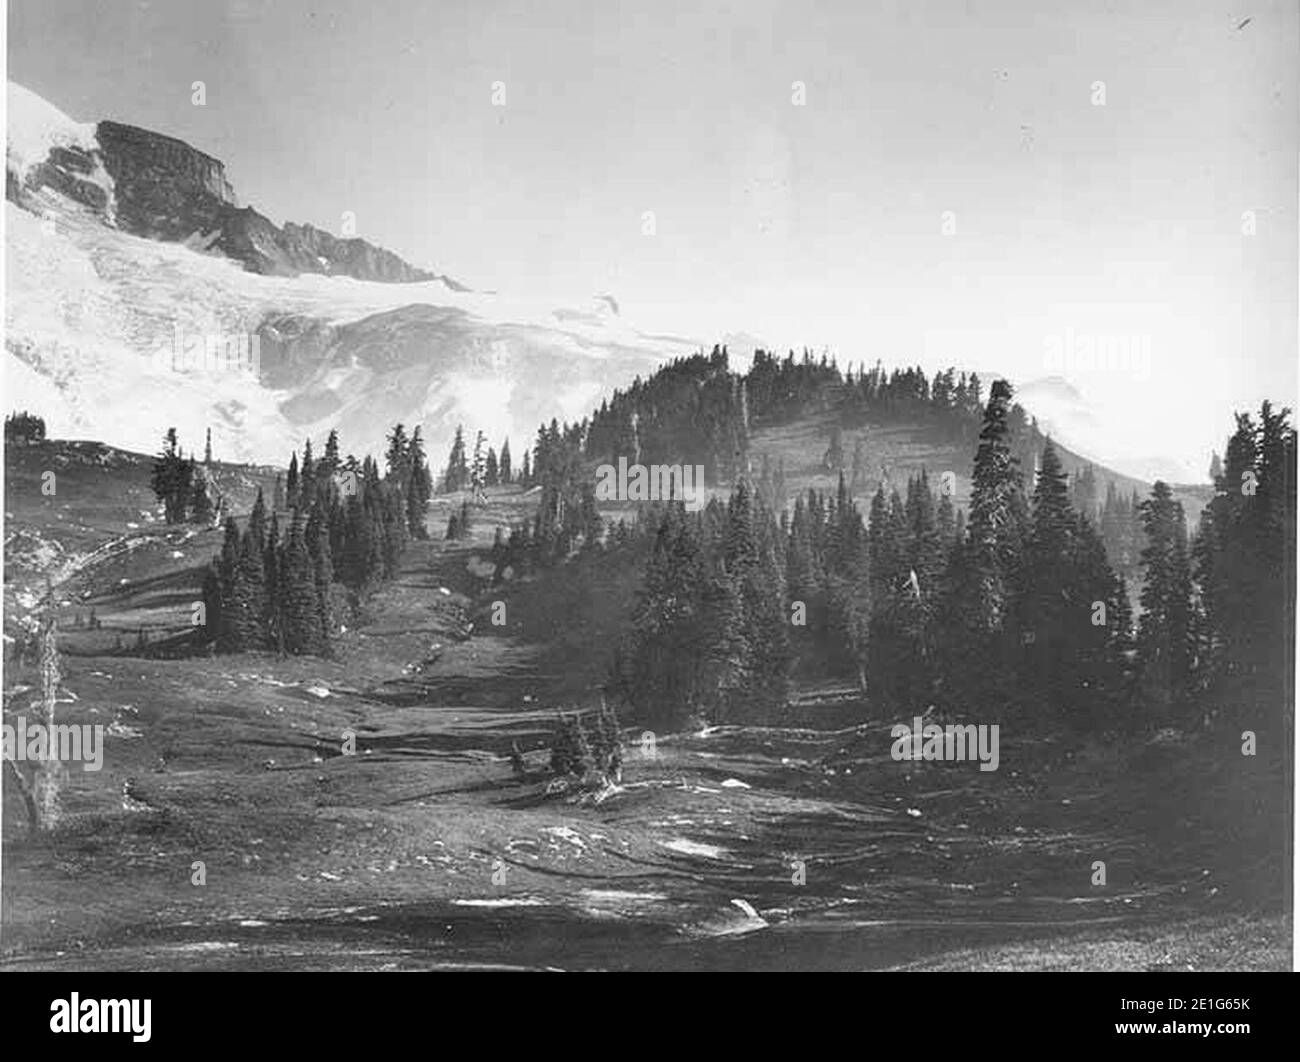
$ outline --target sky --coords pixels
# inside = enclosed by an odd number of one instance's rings
[[[607,291],[636,326],[708,340],[741,333],[776,345],[828,349],[842,362],[970,366],[1024,383],[1059,374],[1076,388],[1059,422],[1089,425],[1075,447],[1127,471],[1156,456],[1200,476],[1232,427],[1231,412],[1267,399],[1297,405],[1297,50],[1300,28],[1295,3],[1185,0],[946,2],[538,2],[363,0],[10,0],[7,74],[79,120],[115,119],[174,135],[221,159],[240,199],[272,217],[339,231],[345,211],[355,214],[358,234],[478,288],[546,295],[570,304]],[[193,82],[204,81],[206,105],[193,104]]]

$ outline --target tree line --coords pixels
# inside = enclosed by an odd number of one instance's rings
[[[508,438],[504,440],[499,456],[495,449],[486,445],[486,437],[482,431],[477,432],[473,454],[467,453],[463,425],[457,425],[442,482],[442,492],[453,493],[468,489],[477,493],[488,487],[510,484],[516,480]],[[526,454],[521,477],[526,486],[531,475]]]
[[[155,459],[151,471],[150,485],[158,501],[163,505],[165,521],[169,524],[189,522],[209,526],[226,511],[225,501],[210,476],[207,466],[211,463],[210,438],[205,464],[199,464],[192,453],[187,457],[182,453],[175,427],[170,427],[165,434],[162,449]]]
[[[1111,566],[1089,490],[1072,486],[1051,440],[1044,440],[1032,486],[1027,486],[1014,441],[1010,384],[998,380],[981,415],[968,516],[922,474],[909,480],[904,495],[879,487],[864,521],[841,473],[833,496],[810,490],[779,516],[743,476],[725,505],[716,500],[694,515],[675,502],[660,508],[642,584],[614,658],[610,687],[644,719],[665,724],[764,718],[780,707],[793,674],[850,674],[884,711],[936,704],[958,715],[1106,732],[1157,724],[1188,725],[1231,700],[1286,702],[1294,615],[1295,429],[1266,402],[1258,420],[1240,415],[1211,502],[1190,545],[1184,513],[1165,482],[1156,482],[1148,498],[1129,508],[1111,491],[1100,514],[1128,538],[1135,519],[1142,541],[1129,540],[1143,584],[1135,622],[1125,575]]]
[[[514,561],[532,565],[561,561],[569,550],[597,535],[594,497],[587,494],[594,465],[626,456],[631,464],[703,464],[707,485],[730,484],[743,476],[756,477],[750,443],[753,424],[780,422],[820,410],[836,411],[845,424],[922,419],[951,440],[976,440],[981,419],[981,383],[977,375],[942,369],[931,382],[919,367],[886,371],[881,365],[842,372],[833,358],[789,353],[784,359],[759,349],[747,374],[731,372],[726,346],[715,346],[712,351],[674,359],[646,379],[636,378],[627,389],[616,390],[590,418],[562,426],[556,420],[539,428],[532,467],[522,478],[523,485],[543,487],[536,514],[530,522],[512,533]],[[1030,460],[1045,439],[1020,405],[1012,404],[1007,413],[1012,442],[1018,460]],[[783,463],[773,468],[767,455],[761,455],[762,469],[753,485],[770,511],[779,512],[788,504]],[[848,467],[839,425],[834,427],[823,464],[832,475]],[[860,437],[854,447],[849,491],[856,497],[870,477]],[[464,448],[453,445],[453,457]]]
[[[327,655],[345,609],[355,611],[364,595],[395,575],[408,540],[427,537],[425,522],[432,482],[418,426],[408,438],[404,426],[398,423],[389,435],[384,472],[371,456],[359,462],[351,455],[340,459],[337,432],[330,432],[323,455],[314,460],[310,439],[305,444],[301,464],[295,450],[284,482],[277,476],[274,502],[269,513],[261,488],[242,532],[233,517],[226,520],[223,548],[210,562],[203,584],[202,640],[218,653],[268,649],[289,654]],[[282,531],[282,510],[288,524]]]
[[[24,444],[43,441],[46,436],[46,426],[42,417],[23,410],[6,415],[4,423],[4,439],[7,444]]]

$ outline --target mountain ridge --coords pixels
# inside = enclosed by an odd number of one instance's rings
[[[28,135],[29,155],[7,159],[6,198],[30,209],[37,191],[48,186],[97,214],[105,223],[133,235],[170,242],[194,240],[237,261],[253,273],[288,276],[312,273],[388,283],[442,282],[466,290],[457,281],[411,265],[395,253],[355,236],[338,237],[307,223],[288,222],[279,227],[253,207],[240,202],[220,160],[169,134],[109,120],[90,125],[74,122],[21,85],[9,83],[9,100],[20,121],[55,126],[54,136]],[[41,156],[41,140],[51,140]]]

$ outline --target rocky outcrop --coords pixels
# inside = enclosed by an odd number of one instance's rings
[[[37,183],[49,186],[107,218],[112,217],[112,197],[103,184],[94,179],[99,168],[98,161],[93,154],[78,147],[53,147],[46,162],[39,165],[32,177]]]
[[[456,290],[467,290],[451,279],[412,266],[396,254],[358,238],[340,238],[312,226],[287,223],[281,228],[251,207],[240,205],[221,162],[176,138],[109,120],[96,125],[92,141],[88,126],[82,143],[51,145],[44,160],[17,172],[7,168],[6,197],[32,210],[45,209],[35,195],[46,187],[97,213],[107,223],[139,237],[172,242],[187,241],[206,250],[227,255],[258,274],[290,276],[308,273],[345,276],[368,281],[403,283],[439,280]]]
[[[433,275],[413,268],[392,252],[374,246],[359,238],[341,239],[310,225],[297,225],[291,222],[285,224],[283,234],[285,246],[302,259],[323,260],[331,264],[332,270],[351,276],[364,276],[381,281],[404,282],[432,279]]]
[[[341,239],[313,227],[288,223],[282,229],[252,208],[240,206],[221,162],[174,138],[112,122],[100,122],[98,136],[106,168],[114,181],[118,201],[117,218],[119,226],[139,236],[174,241],[200,236],[204,244],[238,260],[254,272],[272,275],[319,273],[383,282],[415,282],[435,279],[434,274],[413,267],[393,253],[359,238]]]
[[[100,122],[96,130],[105,168],[113,180],[117,201],[117,224],[123,229],[139,236],[170,241],[183,240],[195,233],[208,233],[219,226],[225,209],[237,206],[234,192],[219,161],[174,138],[109,121]]]

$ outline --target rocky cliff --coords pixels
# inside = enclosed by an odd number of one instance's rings
[[[16,167],[11,149],[6,184],[6,198],[30,209],[39,209],[37,193],[48,188],[88,208],[109,224],[133,235],[169,242],[187,241],[237,260],[254,273],[291,276],[307,273],[348,276],[360,280],[399,283],[441,280],[453,289],[466,290],[455,281],[412,266],[396,254],[358,238],[340,238],[312,226],[287,223],[281,228],[251,207],[241,206],[221,162],[176,138],[109,120],[92,127],[67,127],[75,133],[50,136],[34,157],[26,157]]]
[[[169,241],[183,240],[195,233],[207,233],[220,226],[225,208],[237,206],[234,192],[219,161],[174,138],[105,120],[97,125],[96,134],[105,168],[113,180],[117,201],[116,224],[132,234]]]

